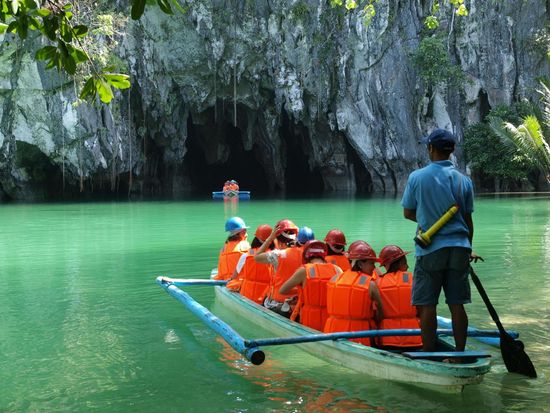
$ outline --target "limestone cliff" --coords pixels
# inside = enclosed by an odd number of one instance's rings
[[[38,46],[32,38],[21,44],[7,34],[2,41],[0,59],[0,199],[58,198],[65,194],[135,193],[144,195],[177,196],[193,191],[204,193],[217,189],[227,177],[239,180],[243,189],[293,192],[324,191],[396,192],[402,190],[409,171],[427,162],[426,149],[417,143],[417,138],[436,126],[452,129],[461,137],[465,127],[481,118],[491,107],[534,95],[538,76],[550,74],[549,60],[532,44],[550,16],[546,0],[498,1],[470,0],[468,18],[451,17],[441,22],[451,60],[461,67],[469,80],[457,86],[424,84],[412,63],[412,56],[426,32],[422,22],[429,12],[429,2],[420,0],[385,0],[377,3],[377,16],[367,28],[357,14],[330,8],[325,0],[237,0],[227,1],[193,1],[186,15],[167,16],[151,7],[138,22],[127,21],[117,52],[128,64],[133,86],[109,106],[75,105],[74,83],[55,72],[46,71],[30,58]],[[465,167],[460,147],[456,153],[459,167]]]

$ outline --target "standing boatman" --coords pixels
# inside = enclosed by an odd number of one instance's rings
[[[458,206],[458,212],[426,242],[416,242],[416,262],[413,281],[412,302],[418,309],[424,351],[435,351],[437,322],[436,308],[441,289],[445,292],[446,301],[451,312],[456,351],[464,351],[467,337],[468,318],[463,305],[471,302],[469,279],[469,261],[482,258],[472,252],[472,243],[474,228],[472,217],[474,193],[471,180],[458,171],[449,159],[456,146],[456,137],[451,133],[442,129],[437,129],[421,141],[426,144],[431,162],[428,166],[410,173],[401,202],[404,209],[404,217],[418,223],[417,236],[426,231],[453,206]]]

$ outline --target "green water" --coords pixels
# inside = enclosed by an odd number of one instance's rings
[[[330,228],[339,227],[346,233],[348,240],[365,239],[377,250],[389,242],[411,249],[414,224],[403,219],[398,199],[278,201],[254,201],[235,204],[213,202],[40,205],[0,205],[0,412],[65,412],[88,411],[111,412],[376,412],[550,411],[548,386],[550,337],[550,197],[477,199],[474,217],[476,225],[475,249],[487,262],[475,266],[506,328],[518,330],[541,378],[532,381],[506,372],[498,351],[494,351],[494,366],[481,385],[468,387],[462,395],[445,395],[421,388],[372,379],[320,361],[293,347],[269,348],[265,365],[251,367],[154,282],[156,276],[207,277],[224,238],[223,227],[225,218],[237,212],[252,227],[288,216],[299,225],[309,225],[321,239]],[[482,328],[494,328],[481,300],[473,288],[473,302],[468,308],[472,325]],[[245,337],[266,337],[265,333],[243,320],[231,319],[236,329]],[[212,290],[204,287],[195,287],[194,294],[200,301],[225,317],[214,301]]]

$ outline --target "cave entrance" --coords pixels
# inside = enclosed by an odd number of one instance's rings
[[[214,115],[214,109],[210,109],[201,114],[201,124],[194,123],[190,115],[188,121],[187,153],[185,157],[185,161],[193,190],[198,195],[221,190],[225,180],[234,179],[239,183],[240,189],[250,191],[254,194],[266,194],[269,189],[266,174],[256,155],[258,149],[255,145],[251,150],[246,151],[243,145],[242,130],[225,119],[215,122]],[[215,157],[210,151],[218,150],[219,142],[225,143],[228,153],[224,161],[214,161]]]
[[[313,150],[309,134],[309,130],[300,122],[296,123],[283,111],[279,133],[285,149],[286,160],[285,177],[286,194],[295,196],[319,194],[323,192],[324,186],[321,172],[316,168],[310,170],[309,163],[309,159]]]
[[[367,195],[372,194],[374,189],[374,185],[372,177],[370,173],[359,156],[356,150],[353,149],[349,143],[347,143],[347,152],[348,162],[350,162],[352,166],[355,180],[356,188],[356,193],[359,195]]]

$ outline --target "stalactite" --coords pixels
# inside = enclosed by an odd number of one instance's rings
[[[115,142],[113,142],[112,154],[111,171],[111,192],[114,192],[116,188],[116,155]]]
[[[237,127],[237,87],[236,82],[237,84],[236,77],[236,60],[233,67],[234,86],[233,84],[233,101],[234,121],[234,127]]]
[[[215,56],[214,57],[214,121],[217,125],[217,116],[218,118],[217,109],[217,60]]]
[[[237,9],[237,3],[235,3],[234,12],[234,43],[233,48],[234,46],[233,67],[233,77],[234,81],[233,88],[233,105],[234,119],[233,126],[237,128],[237,81],[236,76],[237,54],[237,47],[236,49],[237,42],[237,18],[238,14]]]

